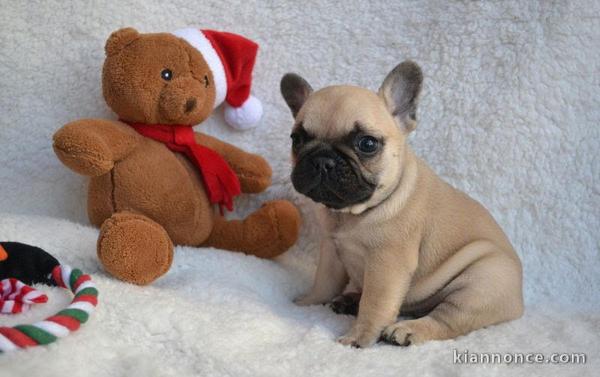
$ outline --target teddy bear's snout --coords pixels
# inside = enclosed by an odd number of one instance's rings
[[[206,99],[206,94],[203,87],[194,80],[190,78],[181,78],[173,81],[163,88],[160,97],[160,114],[167,120],[173,122],[182,122],[189,116],[193,116],[196,111],[203,106],[203,103]]]

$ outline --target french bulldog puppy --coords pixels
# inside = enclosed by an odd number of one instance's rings
[[[476,201],[443,181],[412,151],[406,141],[407,136],[417,125],[416,110],[423,79],[422,71],[415,62],[405,61],[390,71],[377,93],[354,86],[331,86],[314,92],[309,84],[297,74],[286,74],[281,80],[281,92],[295,119],[292,135],[293,171],[291,177],[295,189],[315,202],[321,222],[322,234],[319,261],[314,284],[310,292],[294,301],[300,306],[334,302],[334,308],[356,310],[351,297],[359,299],[357,317],[347,334],[338,339],[341,344],[367,348],[380,339],[396,345],[418,344],[427,341],[453,338],[483,327],[518,318],[523,314],[522,267],[518,257],[506,236],[486,209]],[[399,313],[416,318],[398,321]]]

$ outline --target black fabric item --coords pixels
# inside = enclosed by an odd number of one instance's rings
[[[40,248],[16,242],[0,242],[0,244],[8,254],[8,258],[0,262],[0,280],[7,278],[15,278],[29,285],[39,283],[54,286],[56,285],[50,277],[52,270],[59,264],[58,260]]]

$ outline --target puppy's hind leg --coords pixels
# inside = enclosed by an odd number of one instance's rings
[[[427,315],[418,319],[400,321],[386,327],[382,333],[381,339],[392,344],[406,346],[412,344],[418,344],[431,340],[439,340],[450,339],[470,332],[483,327],[518,318],[522,315],[523,311],[521,280],[521,267],[518,261],[499,252],[493,252],[478,260],[471,265],[443,289],[443,300]]]
[[[338,296],[333,299],[329,304],[330,309],[337,314],[340,314],[357,316],[359,308],[361,293],[355,292],[348,292]]]

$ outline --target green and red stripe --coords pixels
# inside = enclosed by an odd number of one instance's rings
[[[98,303],[98,292],[89,275],[84,274],[78,269],[73,269],[65,265],[58,265],[52,272],[52,277],[57,286],[69,289],[75,295],[69,306],[52,316],[40,322],[29,325],[19,325],[12,327],[0,327],[0,353],[40,345],[44,345],[54,342],[60,337],[79,329],[81,325],[86,322]],[[79,289],[86,282],[86,287]]]

